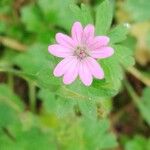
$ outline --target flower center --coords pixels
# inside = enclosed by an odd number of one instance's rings
[[[74,53],[79,59],[82,59],[88,56],[89,54],[88,53],[88,49],[84,46],[77,46]]]

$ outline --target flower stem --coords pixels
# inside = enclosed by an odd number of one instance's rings
[[[124,84],[127,90],[133,101],[137,106],[139,102],[139,97],[138,96],[130,84],[126,79],[124,82]]]
[[[36,110],[36,87],[33,83],[29,82],[29,97],[30,105],[30,109],[34,114]]]
[[[138,79],[145,84],[145,85],[150,86],[150,78],[149,78],[141,73],[139,70],[133,67],[129,69],[128,70],[129,74],[130,73]]]

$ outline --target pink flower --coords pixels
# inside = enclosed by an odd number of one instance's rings
[[[103,79],[104,77],[104,72],[100,65],[96,60],[97,59],[101,59],[106,58],[112,56],[114,52],[113,48],[109,47],[108,45],[109,41],[109,37],[105,36],[94,36],[94,26],[90,24],[83,28],[80,22],[75,22],[73,25],[71,33],[71,37],[61,33],[56,33],[56,38],[57,44],[51,45],[48,48],[49,52],[53,55],[59,57],[64,58],[56,67],[54,70],[54,75],[57,77],[63,76],[63,80],[64,84],[70,84],[79,76],[82,82],[87,86],[91,85],[93,78],[94,77],[98,79]]]

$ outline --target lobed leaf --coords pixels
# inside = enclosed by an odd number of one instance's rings
[[[108,36],[110,37],[110,41],[112,44],[121,42],[126,39],[128,32],[128,26],[130,25],[126,24],[121,24],[123,25],[119,25],[115,27],[109,31]]]
[[[96,9],[96,25],[95,23],[96,29],[96,33],[99,35],[105,35],[108,31],[110,27],[112,22],[113,12],[112,5],[109,0],[104,0]]]

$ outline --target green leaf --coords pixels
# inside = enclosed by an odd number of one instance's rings
[[[149,116],[150,112],[150,108],[149,110],[150,106],[150,100],[149,102],[150,94],[150,88],[148,87],[144,89],[143,95],[141,99],[142,100],[140,100],[137,102],[139,110],[144,120],[150,125],[150,114]]]
[[[52,150],[56,150],[56,145],[52,136],[50,132],[45,133],[39,129],[37,128],[31,128],[30,130],[24,131],[23,130],[17,133],[16,137],[15,135],[15,140],[10,138],[5,135],[4,134],[4,133],[0,135],[0,148],[3,150],[26,150],[24,149],[33,150],[41,150],[41,149],[45,150],[49,150],[50,147],[51,149]]]
[[[92,119],[92,118],[96,118],[97,116],[97,106],[95,101],[91,99],[89,99],[85,101],[83,100],[84,101],[78,100],[79,111],[80,109],[81,113],[84,117],[88,117]]]
[[[92,122],[92,124],[87,123],[90,122],[90,119],[85,119],[83,122],[83,126],[82,126],[84,130],[83,131],[83,136],[86,142],[85,147],[86,150],[96,149],[103,150],[107,150],[113,148],[115,148],[117,145],[116,139],[114,135],[110,132],[108,132],[109,130],[109,121],[104,119],[102,120],[96,121],[98,120],[91,120]],[[97,137],[95,138],[93,140],[93,137]]]
[[[97,111],[98,117],[102,118],[106,118],[112,110],[112,106],[113,107],[111,99],[104,99],[98,102],[97,103]]]
[[[17,115],[15,111],[8,105],[4,103],[0,102],[0,127],[5,127],[15,124],[18,120],[17,116],[15,115]]]
[[[25,25],[28,31],[35,32],[35,33],[40,32],[41,28],[42,30],[42,19],[39,9],[34,5],[26,5],[28,6],[24,6],[21,11],[21,19],[22,21]],[[38,30],[39,28],[40,30]]]
[[[81,8],[78,6],[74,4],[75,5],[70,5],[70,8],[73,13],[74,17],[75,15],[75,20],[78,21],[79,21],[84,25],[86,25],[90,23],[93,23],[93,19],[91,13],[91,11],[89,7],[83,4],[81,4]]]
[[[17,66],[22,68],[24,72],[32,74],[35,74],[46,65],[46,61],[47,62],[45,58],[46,58],[46,51],[48,55],[47,48],[44,44],[42,44],[36,43],[38,44],[34,44],[28,48],[27,52],[23,53],[20,54],[15,57],[14,62]]]
[[[24,107],[22,101],[20,100],[18,96],[17,96],[11,91],[7,85],[1,84],[0,87],[0,127],[12,127],[14,125],[18,124],[20,122],[19,119],[19,115],[22,111],[23,113]]]
[[[29,77],[31,81],[32,80],[39,86],[41,86],[47,88],[52,88],[53,86],[51,85],[59,85],[59,80],[54,77],[52,71],[53,73],[53,69],[56,63],[57,62],[55,58],[48,53],[48,46],[44,44],[38,43],[36,43],[29,47],[29,48],[26,53],[20,54],[14,58],[14,62],[17,66],[21,68],[23,72],[27,77],[28,79]]]
[[[137,134],[134,138],[129,140],[125,145],[125,150],[149,150],[150,144],[150,139],[149,138],[147,139],[142,136],[138,135]]]
[[[57,25],[59,27],[63,28],[67,31],[69,31],[69,29],[74,21],[75,21],[75,19],[72,12],[69,7],[71,5],[76,1],[74,0],[50,0],[52,1],[46,0],[38,0],[37,5],[38,3],[38,5],[41,9],[42,13],[44,14],[43,16],[45,20],[50,27],[54,27],[52,26]]]
[[[134,54],[136,48],[137,40],[135,37],[128,35],[126,39],[125,40],[121,42],[121,44],[127,47],[133,51]]]
[[[35,76],[37,84],[42,87],[47,88],[54,92],[58,89],[56,88],[59,88],[60,84],[62,83],[59,78],[56,78],[53,74],[53,70],[51,70],[55,67],[51,67],[51,66],[47,64],[47,65],[44,66],[44,68],[39,70]]]
[[[108,36],[110,37],[110,41],[112,44],[121,42],[122,41],[126,39],[128,31],[128,26],[130,25],[126,24],[122,24],[124,25],[119,25],[115,27],[109,31]]]
[[[0,22],[0,33],[4,33],[6,30],[6,23],[2,22]]]
[[[92,119],[88,117],[87,119],[86,117],[84,118],[77,119],[73,118],[75,122],[68,121],[68,123],[64,124],[60,124],[61,126],[59,130],[60,130],[58,134],[60,143],[62,147],[62,149],[67,150],[71,150],[69,149],[76,150],[92,150],[90,149],[97,150],[95,149],[102,150],[108,150],[114,148],[116,148],[117,144],[116,138],[115,137],[113,133],[109,132],[110,124],[109,126],[109,121],[104,119],[102,120]],[[66,129],[65,131],[63,130]]]
[[[122,66],[126,68],[126,69],[134,65],[135,63],[135,61],[133,57],[133,51],[127,47],[126,47],[122,45],[118,44],[119,45],[115,45],[113,46],[115,50],[116,55],[116,59],[118,59],[118,60]]]
[[[104,0],[96,9],[96,34],[100,35],[107,34],[108,31],[110,27],[112,22],[113,13],[112,4],[108,1],[110,0]]]
[[[54,141],[53,138],[52,138],[50,133],[45,133],[40,130],[41,129],[35,128],[31,128],[30,130],[23,132],[21,132],[21,133],[17,135],[17,145],[15,146],[20,147],[20,149],[36,150],[41,150],[41,147],[44,150],[49,150],[50,147],[52,150],[56,150],[56,146]]]
[[[7,15],[11,15],[12,11],[11,7],[13,3],[11,0],[1,0],[0,3],[0,7],[1,5],[0,10],[0,14],[2,14],[3,16],[3,14]]]
[[[12,140],[9,136],[8,137],[6,133],[5,135],[3,130],[3,133],[1,129],[0,132],[0,146],[1,150],[20,150],[20,148],[15,146],[15,144],[13,140],[13,138]]]
[[[56,13],[56,8],[57,10],[59,6],[58,3],[60,2],[53,0],[51,0],[51,2],[48,0],[38,0],[38,2],[37,3],[44,15],[47,20],[49,19],[49,21],[53,23],[53,22],[57,22],[58,18],[58,13]]]
[[[97,109],[99,112],[100,113],[99,117],[106,117],[110,111],[111,109],[111,101],[103,99],[104,100],[99,100],[95,101],[94,99],[80,100],[73,99],[65,98],[62,95],[61,97],[56,94],[58,93],[53,93],[48,90],[43,89],[39,91],[38,98],[42,100],[43,104],[43,110],[47,113],[52,114],[50,115],[54,114],[60,118],[63,117],[70,115],[73,115],[76,111],[78,114],[78,112],[82,114],[82,116],[92,118],[97,118]],[[98,110],[97,108],[97,103],[98,105]]]
[[[23,103],[20,98],[13,93],[9,88],[7,85],[3,84],[1,84],[0,87],[0,102],[4,103],[9,106],[9,107],[13,109],[17,112],[19,112],[23,111],[24,107]]]
[[[66,99],[58,96],[48,90],[43,90],[45,89],[41,90],[40,91],[38,95],[38,97],[42,100],[43,104],[43,109],[47,112],[51,114],[54,114],[59,118],[63,117],[67,115],[71,115],[73,113],[74,109],[75,101],[73,100]]]
[[[106,88],[108,88],[110,90],[114,90],[114,92],[115,94],[115,90],[118,90],[119,89],[121,84],[120,82],[123,78],[123,74],[122,69],[118,61],[119,58],[117,56],[116,48],[115,51],[114,55],[107,59],[101,60],[100,64],[101,64],[104,70],[105,74],[105,84]],[[112,92],[113,94],[113,91]]]

